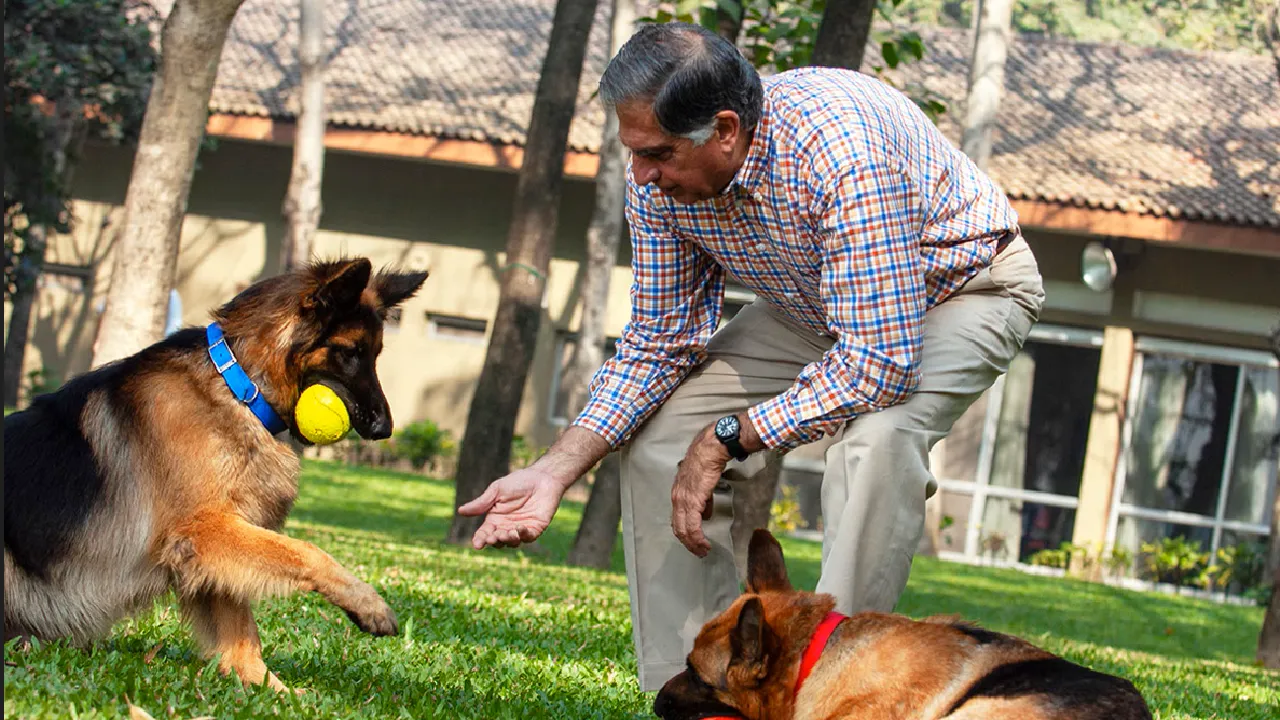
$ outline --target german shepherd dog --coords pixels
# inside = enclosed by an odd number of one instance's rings
[[[214,361],[212,330],[188,327],[130,357],[82,375],[4,420],[4,637],[68,638],[79,645],[106,635],[117,621],[132,615],[172,587],[203,653],[220,656],[219,667],[248,683],[285,687],[265,666],[251,602],[265,596],[315,590],[344,611],[361,630],[381,637],[398,633],[396,616],[376,591],[315,546],[278,533],[297,495],[299,463],[290,443],[275,437],[248,398],[242,403],[222,374],[229,364]],[[255,283],[213,313],[228,350],[275,415],[276,431],[287,429],[302,443],[292,412],[303,388],[319,380],[333,388],[347,405],[354,429],[364,438],[389,438],[394,423],[375,371],[386,311],[416,293],[427,273],[372,272],[370,260],[361,258],[323,263]]]
[[[839,718],[989,720],[1148,720],[1152,717],[1143,698],[1129,681],[1076,665],[1014,637],[985,630],[949,617],[915,621],[899,615],[863,611],[848,618],[832,611],[836,603],[830,595],[795,591],[788,578],[781,547],[767,530],[756,530],[749,543],[747,591],[732,606],[701,629],[684,671],[667,682],[657,696],[653,711],[665,720],[729,717],[756,720],[811,720]]]

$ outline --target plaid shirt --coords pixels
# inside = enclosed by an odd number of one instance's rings
[[[689,205],[677,204],[652,186],[638,187],[628,172],[626,212],[633,246],[632,314],[612,357],[593,377],[589,402],[574,423],[598,433],[617,448],[706,356],[705,347],[720,319],[726,273],[812,331],[835,339],[833,346],[820,360],[805,367],[788,391],[749,410],[750,419],[768,448],[788,449],[831,433],[856,416],[903,402],[918,383],[924,314],[992,262],[999,243],[1017,231],[1017,218],[1004,194],[901,93],[866,75],[840,70],[805,68],[765,78],[763,111],[744,164],[727,189],[716,198]]]

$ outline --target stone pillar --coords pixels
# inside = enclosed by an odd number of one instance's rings
[[[1109,326],[1105,328],[1095,396],[1087,441],[1086,453],[1073,532],[1072,543],[1089,548],[1096,561],[1086,570],[1079,559],[1073,559],[1072,574],[1096,581],[1102,578],[1101,558],[1095,556],[1103,550],[1111,507],[1117,464],[1123,449],[1125,416],[1134,356],[1134,338],[1132,330],[1126,327]]]

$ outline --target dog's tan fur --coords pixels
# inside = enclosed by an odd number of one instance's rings
[[[10,536],[6,528],[4,588],[6,638],[21,634],[86,642],[105,635],[116,621],[133,614],[172,586],[203,652],[220,656],[219,667],[249,682],[284,687],[265,666],[250,603],[262,597],[314,590],[342,609],[364,630],[380,636],[398,631],[394,613],[377,593],[316,546],[278,533],[297,495],[299,463],[290,445],[269,435],[252,412],[232,395],[196,337],[190,336],[144,349],[119,370],[87,378],[78,416],[59,415],[52,400],[23,421],[28,437],[40,437],[41,425],[68,419],[92,451],[101,489],[82,516],[59,527],[57,556],[39,567],[24,567],[10,551]],[[335,367],[357,367],[364,392],[348,392],[355,428],[381,422],[389,434],[391,421],[372,366],[381,347],[381,318],[386,309],[416,292],[426,273],[372,275],[368,260],[327,263],[257,284],[215,313],[238,360],[296,434],[291,412],[308,377],[336,377]],[[6,507],[15,471],[6,446]],[[57,509],[37,506],[22,511],[48,514],[55,523]],[[348,353],[345,366],[333,353]]]
[[[738,716],[752,720],[816,720],[828,718],[994,720],[1144,720],[1151,717],[1141,697],[1127,681],[1078,667],[1021,639],[991,632],[946,616],[917,621],[899,615],[869,612],[855,614],[837,627],[797,696],[794,692],[803,654],[818,626],[835,605],[832,596],[794,591],[788,580],[780,546],[767,531],[757,530],[750,543],[748,592],[702,628],[688,657],[688,669],[668,682],[655,701],[655,712],[667,720],[687,720],[715,715]],[[1034,679],[1036,669],[1048,678],[1045,685]]]

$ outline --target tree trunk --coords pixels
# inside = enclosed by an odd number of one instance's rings
[[[1271,520],[1269,549],[1265,575],[1270,578],[1272,584],[1270,596],[1259,638],[1256,659],[1266,667],[1280,670],[1280,491],[1276,491]],[[1276,327],[1271,336],[1272,352],[1280,360],[1280,326]],[[1276,437],[1273,452],[1280,452],[1280,437]]]
[[[745,582],[747,567],[747,553],[753,530],[769,527],[772,507],[776,496],[782,469],[782,459],[778,456],[770,457],[767,466],[748,480],[734,482],[732,486],[733,508],[733,519],[731,525],[731,535],[736,567],[740,581]]]
[[[5,340],[3,401],[6,406],[18,406],[25,362],[25,352],[29,337],[30,317],[38,291],[38,282],[43,270],[47,248],[48,230],[45,226],[35,226],[28,229],[22,251],[17,260],[15,291],[11,299],[11,312]],[[74,173],[74,165],[86,136],[87,125],[82,104],[75,101],[64,101],[57,104],[52,136],[54,169],[63,187],[69,187]]]
[[[1004,76],[1010,33],[1012,0],[980,0],[975,17],[976,30],[968,86],[967,111],[962,139],[962,149],[980,169],[986,169],[992,152],[992,131],[997,119],[999,102],[1004,88]]]
[[[325,0],[301,0],[300,35],[298,53],[301,77],[299,114],[297,119],[291,177],[283,207],[286,229],[281,249],[280,268],[282,272],[306,265],[311,258],[313,239],[318,229],[322,210],[321,193],[324,162],[324,140],[326,125],[325,94]]]
[[[603,348],[610,282],[622,234],[625,194],[626,150],[618,138],[618,121],[615,113],[607,111],[602,137],[599,166],[596,178],[595,208],[587,236],[587,267],[582,280],[580,329],[571,367],[564,380],[569,389],[567,406],[571,421],[586,403],[590,379],[603,362]],[[608,567],[618,532],[620,517],[620,462],[612,453],[601,462],[568,560],[569,564],[603,568]],[[611,34],[611,58],[634,31],[635,0],[614,0]]]
[[[742,5],[742,0],[722,0],[717,2],[715,11],[716,25],[715,32],[721,37],[732,43],[736,44],[741,31],[744,9]],[[725,9],[730,5],[736,8],[736,18]]]
[[[619,453],[613,452],[602,459],[594,474],[595,478],[590,495],[567,562],[571,565],[605,569],[609,567],[618,534],[621,515],[620,488],[620,476],[621,462]]]
[[[574,112],[586,46],[597,0],[558,0],[542,72],[538,85],[515,197],[504,266],[501,275],[499,303],[481,375],[471,405],[456,472],[455,508],[478,496],[491,481],[508,472],[513,431],[541,320],[541,305],[558,219],[568,132]],[[455,514],[447,539],[458,544],[469,540],[483,519]]]
[[[1269,10],[1264,11],[1263,26],[1262,34],[1264,42],[1272,54],[1276,68],[1278,81],[1280,81],[1280,0],[1273,0]]]
[[[11,298],[11,310],[4,347],[4,377],[3,402],[6,407],[19,407],[31,312],[38,292],[38,282],[43,268],[46,249],[46,227],[42,225],[29,227],[23,240],[23,249],[17,260],[15,289]]]
[[[877,6],[877,0],[828,0],[818,32],[811,60],[811,65],[845,68],[855,70],[860,68],[870,33],[873,16]]]
[[[94,351],[93,366],[123,358],[154,342],[162,336],[169,292],[175,279],[182,222],[222,48],[232,20],[244,0],[177,0],[165,21],[161,35],[160,68],[151,91],[125,201],[122,231],[114,253],[110,288]]]

